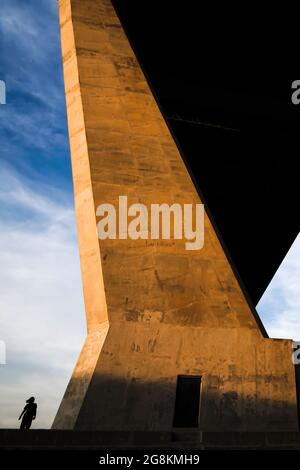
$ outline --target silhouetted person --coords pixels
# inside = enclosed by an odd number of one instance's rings
[[[19,421],[23,415],[23,418],[20,427],[20,429],[30,429],[32,422],[36,417],[37,411],[37,404],[33,402],[35,402],[35,398],[31,396],[26,402],[27,404],[21,414],[19,418]]]

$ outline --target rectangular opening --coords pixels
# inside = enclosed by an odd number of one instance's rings
[[[200,401],[201,385],[201,376],[195,376],[179,375],[177,378],[177,383],[175,404],[174,421],[173,426],[179,428],[179,427],[186,428],[198,428],[199,424]]]

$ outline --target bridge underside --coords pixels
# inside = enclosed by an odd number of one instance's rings
[[[242,280],[254,304],[257,304],[300,230],[300,221],[297,215],[300,192],[298,181],[300,172],[299,145],[300,117],[299,109],[291,103],[291,89],[292,77],[280,78],[288,57],[297,57],[297,20],[292,18],[288,9],[272,7],[272,23],[269,11],[264,12],[262,7],[251,6],[245,14],[243,6],[232,8],[228,6],[190,0],[184,2],[143,0],[114,0],[119,16],[159,101],[163,112],[182,150],[183,155],[201,195],[206,204]],[[286,19],[290,29],[284,37],[277,32]]]

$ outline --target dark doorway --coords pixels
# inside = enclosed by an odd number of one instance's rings
[[[200,394],[201,390],[201,376],[194,376],[180,375],[177,379],[177,383],[174,418],[174,427],[193,428],[197,428],[199,424]]]

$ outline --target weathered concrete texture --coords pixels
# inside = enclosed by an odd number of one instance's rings
[[[199,251],[185,251],[184,240],[104,240],[99,245],[96,235],[95,207],[103,203],[117,204],[119,195],[127,195],[129,204],[141,202],[148,206],[152,203],[200,203],[198,195],[109,0],[59,0],[66,95],[83,284],[89,333],[101,330],[109,321],[109,330],[103,347],[84,350],[54,423],[55,428],[118,430],[171,430],[173,421],[176,380],[178,374],[202,375],[202,389],[200,429],[205,430],[297,430],[297,411],[294,369],[291,360],[291,342],[266,339],[258,325],[231,268],[210,221],[205,217],[205,247]],[[77,381],[85,386],[76,386]]]
[[[107,334],[109,326],[108,322],[103,324],[93,332],[89,332],[73,373],[66,392],[62,401],[54,422],[52,427],[67,429],[73,429],[75,425],[81,406],[89,386],[95,367],[97,361]]]

